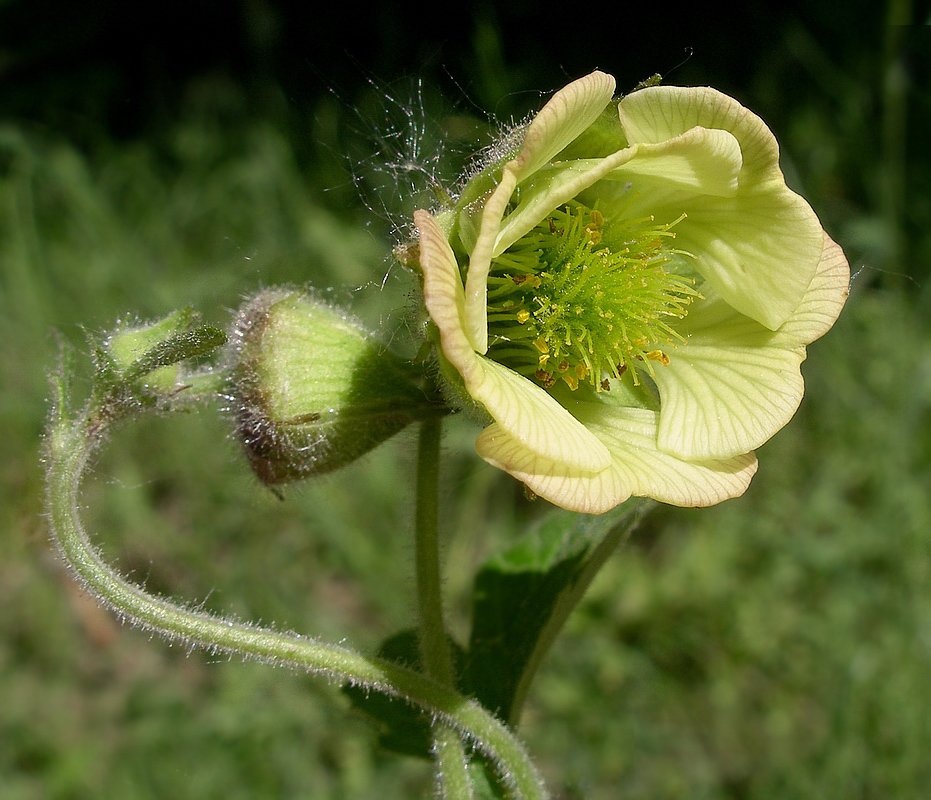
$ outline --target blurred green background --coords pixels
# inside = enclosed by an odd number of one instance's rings
[[[434,6],[385,3],[372,10],[259,0],[143,3],[6,0],[0,6],[0,425],[6,455],[0,465],[0,796],[12,800],[83,798],[408,798],[430,794],[428,766],[378,752],[375,733],[332,685],[298,674],[177,648],[122,625],[77,590],[51,549],[42,513],[40,436],[61,339],[86,356],[85,331],[102,331],[119,319],[159,317],[188,302],[223,326],[243,298],[265,286],[311,284],[406,346],[413,285],[387,255],[407,229],[406,215],[445,183],[499,124],[520,119],[563,83],[597,67],[615,74],[623,91],[657,71],[671,84],[714,84],[763,116],[780,139],[785,172],[847,252],[855,275],[850,300],[837,326],[809,351],[806,398],[794,422],[760,450],[761,470],[746,496],[709,510],[659,509],[600,577],[538,679],[521,731],[556,795],[565,798],[925,798],[931,785],[931,168],[931,32],[927,8],[902,2],[731,4],[713,10],[579,6],[554,11],[525,1]],[[363,462],[276,500],[247,471],[219,402],[214,409],[126,426],[103,453],[85,492],[86,521],[109,559],[148,588],[228,613],[347,642],[367,651],[414,619],[411,545],[412,438],[405,433]],[[542,509],[526,503],[512,480],[479,462],[470,448],[476,429],[455,419],[447,435],[444,514],[447,581],[457,635],[468,632],[467,597],[476,563]]]

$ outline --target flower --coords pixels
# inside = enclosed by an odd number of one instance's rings
[[[435,216],[423,210],[415,212],[425,305],[433,325],[441,370],[456,394],[491,421],[475,442],[478,455],[525,483],[532,492],[566,509],[601,514],[635,494],[682,506],[708,506],[743,493],[758,466],[754,451],[790,421],[804,393],[800,367],[807,345],[829,330],[841,311],[849,285],[849,268],[840,247],[827,237],[810,205],[787,187],[779,167],[777,142],[760,118],[715,89],[650,86],[613,101],[615,79],[596,71],[558,91],[528,125],[505,139],[495,156],[466,184],[454,207]]]

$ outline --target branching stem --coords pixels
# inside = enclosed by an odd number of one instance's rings
[[[64,410],[64,400],[61,396],[47,436],[47,511],[59,551],[88,591],[106,606],[133,623],[171,638],[212,650],[234,652],[272,664],[287,665],[399,696],[424,709],[452,732],[468,740],[491,761],[515,798],[542,799],[547,795],[541,781],[526,752],[507,727],[476,702],[466,698],[442,683],[382,659],[365,657],[351,650],[305,637],[214,616],[150,594],[125,579],[103,560],[85,532],[77,511],[81,483],[91,457],[102,442],[111,421],[123,416],[118,408],[94,403],[75,419],[69,419]]]

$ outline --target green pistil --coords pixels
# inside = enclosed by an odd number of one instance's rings
[[[606,222],[598,210],[575,204],[555,211],[494,261],[488,283],[488,315],[492,357],[550,389],[560,378],[573,390],[587,380],[598,390],[609,388],[609,379],[629,373],[637,385],[641,369],[652,375],[654,363],[669,364],[669,357],[664,348],[682,340],[666,320],[683,318],[691,301],[700,295],[693,289],[691,280],[664,270],[672,253],[689,254],[668,247],[675,235],[670,229],[679,221],[658,226],[651,218],[615,225]]]

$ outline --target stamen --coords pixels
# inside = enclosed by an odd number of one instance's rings
[[[573,203],[555,211],[493,262],[489,281],[489,331],[492,344],[489,354],[525,374],[532,374],[544,388],[551,388],[560,376],[573,392],[585,380],[597,391],[609,391],[610,379],[619,379],[629,372],[634,385],[640,384],[640,371],[653,374],[654,364],[669,365],[668,347],[685,340],[669,323],[686,315],[690,303],[700,296],[690,279],[666,270],[674,256],[691,256],[685,251],[666,247],[676,236],[671,229],[684,218],[684,214],[671,223],[658,224],[651,218],[607,221],[600,210]],[[520,346],[533,347],[525,356],[516,357]],[[503,325],[509,322],[519,326],[516,330]]]

